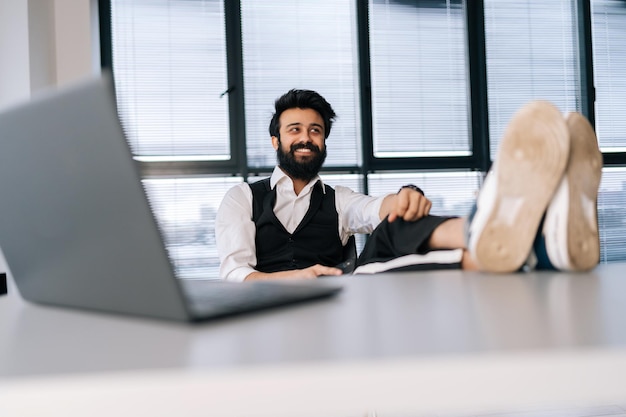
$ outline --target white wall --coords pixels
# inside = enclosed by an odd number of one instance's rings
[[[91,18],[97,10],[97,0],[55,0],[54,19],[56,23],[55,31],[56,51],[55,57],[56,85],[62,85],[80,79],[100,70],[99,53],[99,41],[97,21]],[[41,2],[41,0],[30,0],[35,1]]]
[[[97,22],[93,17],[97,10],[97,0],[0,0],[0,110],[4,107],[29,98],[33,92],[52,86],[59,86],[84,77],[99,71],[99,55]]]
[[[30,95],[30,75],[28,37],[28,0],[0,0],[0,109],[11,102],[23,99]]]

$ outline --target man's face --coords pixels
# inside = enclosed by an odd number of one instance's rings
[[[308,181],[317,175],[326,157],[324,121],[315,110],[309,109],[292,108],[284,111],[280,116],[280,139],[272,136],[272,143],[277,152],[279,166],[292,178]]]

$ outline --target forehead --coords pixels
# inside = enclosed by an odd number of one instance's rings
[[[303,109],[301,108],[292,108],[286,110],[282,112],[279,119],[281,127],[282,128],[290,124],[299,124],[306,125],[317,124],[324,127],[324,123],[322,118],[320,114],[316,111],[312,109],[308,108]]]

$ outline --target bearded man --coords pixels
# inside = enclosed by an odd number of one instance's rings
[[[323,275],[341,275],[343,270],[335,267],[343,261],[344,249],[351,236],[357,233],[372,233],[384,218],[388,224],[398,219],[402,222],[414,222],[419,219],[423,238],[430,248],[459,248],[464,246],[462,219],[430,216],[431,203],[416,186],[403,186],[398,193],[376,198],[338,185],[335,189],[324,184],[318,174],[326,156],[326,142],[336,115],[329,103],[319,94],[310,90],[291,90],[276,100],[274,113],[269,128],[272,146],[276,150],[278,163],[270,177],[252,184],[242,183],[228,191],[217,213],[216,224],[217,247],[221,262],[220,275],[223,279],[238,281],[259,279],[314,278]]]

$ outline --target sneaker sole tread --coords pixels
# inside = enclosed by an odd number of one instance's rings
[[[470,249],[480,269],[492,272],[510,272],[518,270],[528,257],[538,228],[545,211],[564,173],[569,153],[569,136],[566,124],[560,111],[549,102],[537,101],[529,104],[515,114],[503,136],[496,162],[497,188],[496,198],[483,228]]]

